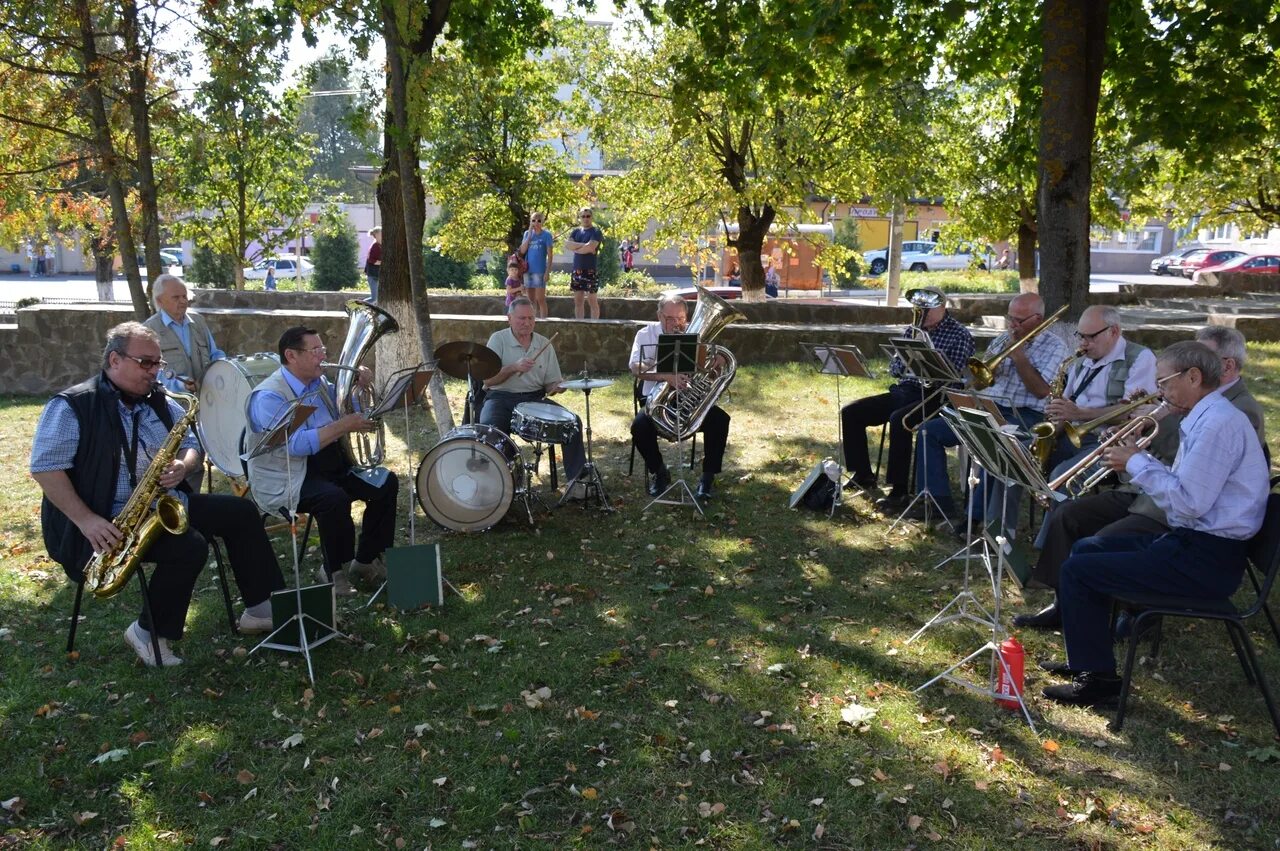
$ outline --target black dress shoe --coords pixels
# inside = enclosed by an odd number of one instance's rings
[[[703,501],[710,500],[714,494],[714,478],[705,474],[700,480],[695,492],[696,498]]]
[[[1117,704],[1121,688],[1121,679],[1113,673],[1079,672],[1072,678],[1072,683],[1048,687],[1043,690],[1043,696],[1061,704],[1088,707],[1100,707]]]
[[[1021,614],[1013,617],[1013,626],[1037,629],[1057,629],[1062,627],[1062,621],[1060,611],[1056,601],[1036,613]]]
[[[1038,663],[1038,667],[1042,670],[1055,676],[1071,679],[1081,672],[1072,669],[1066,661],[1047,660],[1043,660]]]
[[[664,467],[655,474],[648,486],[647,492],[650,497],[656,497],[666,490],[671,483],[671,477],[669,471]]]
[[[896,495],[892,493],[888,495],[880,498],[875,501],[876,508],[885,513],[901,510],[907,506],[909,502],[909,497],[904,494]]]
[[[852,475],[845,484],[844,487],[850,489],[856,488],[865,491],[870,491],[876,489],[878,482],[877,477],[873,475],[864,476]]]

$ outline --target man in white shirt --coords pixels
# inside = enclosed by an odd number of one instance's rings
[[[650,323],[638,331],[634,339],[629,361],[629,368],[633,375],[651,374],[656,362],[656,352],[659,334],[683,334],[688,324],[685,301],[679,295],[668,294],[660,297],[657,322]],[[704,501],[714,495],[714,476],[721,472],[731,417],[714,404],[708,411],[699,429],[704,436],[703,472],[696,490],[697,498]],[[658,496],[671,484],[671,478],[658,447],[658,436],[653,419],[642,409],[633,420],[631,432],[635,447],[645,461],[647,475],[654,477],[646,489],[650,496]],[[689,384],[689,376],[658,374],[643,382],[640,392],[646,401],[665,384],[672,383],[680,390]]]
[[[544,402],[550,396],[563,392],[560,385],[563,378],[555,350],[548,339],[534,330],[536,321],[535,308],[531,299],[522,296],[513,300],[507,310],[508,328],[493,333],[485,344],[501,358],[502,366],[498,373],[483,382],[485,394],[478,421],[506,434],[511,431],[512,416],[517,406],[524,402]],[[585,464],[585,453],[580,421],[579,426],[571,440],[562,449],[568,488],[576,481]]]
[[[1128,472],[1133,482],[1165,512],[1170,531],[1160,536],[1089,537],[1077,542],[1062,568],[1058,596],[1068,657],[1066,666],[1053,666],[1051,670],[1074,677],[1070,684],[1045,688],[1045,696],[1061,703],[1094,707],[1115,701],[1120,689],[1112,647],[1110,615],[1112,597],[1135,591],[1171,594],[1221,600],[1234,593],[1243,577],[1249,540],[1262,526],[1269,488],[1267,464],[1256,432],[1246,416],[1220,393],[1222,366],[1219,356],[1201,343],[1188,341],[1170,345],[1158,358],[1156,385],[1171,405],[1189,411],[1180,425],[1180,448],[1171,469],[1129,441],[1107,450],[1103,462],[1113,470]]]

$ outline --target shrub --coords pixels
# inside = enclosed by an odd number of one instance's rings
[[[230,288],[234,286],[235,276],[235,258],[217,254],[207,247],[197,247],[194,251],[191,264],[186,276],[188,282],[211,288]]]
[[[441,253],[434,245],[434,238],[448,220],[448,210],[428,223],[424,230],[424,240],[423,251],[426,286],[432,288],[448,287],[452,289],[469,289],[472,285],[472,276],[474,268],[474,257],[470,260],[460,260]]]
[[[315,267],[310,280],[310,287],[315,290],[335,291],[358,286],[360,282],[358,239],[345,214],[337,204],[328,204],[323,211],[310,258]]]

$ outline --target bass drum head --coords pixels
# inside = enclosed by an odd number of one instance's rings
[[[241,355],[231,359],[219,360],[211,363],[202,380],[199,398],[200,404],[196,428],[200,442],[213,465],[228,476],[243,478],[246,474],[240,455],[243,435],[248,425],[248,407],[249,397],[254,388],[279,368],[279,357],[273,353],[259,353],[249,356]]]
[[[417,472],[416,483],[418,500],[427,516],[444,528],[466,532],[488,529],[500,521],[509,509],[523,468],[518,447],[505,435],[496,429],[481,425],[469,425],[453,429],[425,456]]]

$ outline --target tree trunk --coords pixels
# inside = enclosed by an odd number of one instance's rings
[[[1038,292],[1038,281],[1036,273],[1036,230],[1033,224],[1024,217],[1019,224],[1017,232],[1017,261],[1021,292]]]
[[[895,199],[892,205],[890,221],[890,242],[886,259],[887,267],[886,306],[896,307],[900,296],[901,255],[902,251],[905,205],[900,201]]]
[[[776,215],[774,208],[765,204],[758,215],[752,207],[743,206],[739,208],[738,215],[739,230],[737,237],[729,242],[737,251],[740,281],[743,302],[762,302],[766,300],[764,285],[764,273],[761,259],[763,244]]]
[[[1066,302],[1072,304],[1067,316],[1074,321],[1087,305],[1090,268],[1089,252],[1091,159],[1107,36],[1108,0],[1044,0],[1042,24],[1042,104],[1039,143],[1038,225],[1041,253],[1040,293],[1043,297],[1050,313]]]
[[[420,356],[412,358],[412,347],[405,338],[397,341],[411,359],[400,362],[400,367],[423,361],[434,367],[434,346],[424,271],[422,247],[425,209],[423,190],[418,170],[419,136],[408,128],[407,81],[413,58],[430,60],[433,43],[448,16],[449,0],[433,0],[421,32],[408,46],[403,42],[395,7],[391,0],[383,0],[381,7],[384,37],[386,43],[388,103],[384,141],[384,162],[377,193],[384,221],[383,265],[379,279],[379,305],[396,315],[406,330],[416,328]],[[453,428],[453,416],[441,375],[437,371],[428,385],[438,432],[442,434]]]
[[[144,258],[150,282],[168,270],[163,266],[160,254],[160,239],[157,189],[154,175],[148,92],[150,68],[139,43],[138,7],[133,0],[120,0],[122,31],[121,35],[127,67],[127,95],[134,133],[134,160],[135,188],[138,194]]]
[[[84,96],[89,107],[94,145],[105,177],[112,210],[113,227],[119,247],[136,317],[140,321],[145,320],[151,312],[143,290],[136,262],[137,253],[128,213],[126,193],[121,174],[123,164],[114,147],[102,76],[104,64],[98,53],[96,32],[88,0],[76,0],[74,10],[78,25],[85,83]]]

